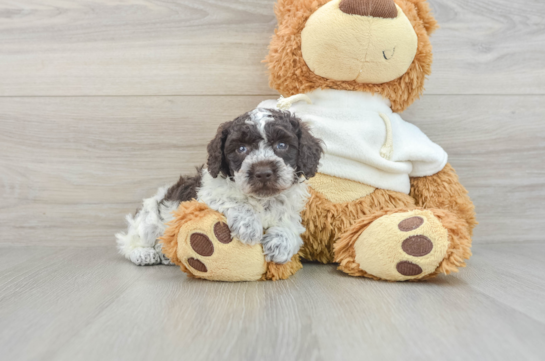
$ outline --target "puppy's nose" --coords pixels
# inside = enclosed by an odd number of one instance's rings
[[[263,165],[260,165],[256,166],[254,174],[255,178],[261,181],[266,181],[271,179],[273,175],[273,173],[272,169],[268,166]]]
[[[347,14],[354,15],[375,17],[378,18],[397,18],[397,9],[395,5],[394,0],[342,0],[339,6],[340,10]]]

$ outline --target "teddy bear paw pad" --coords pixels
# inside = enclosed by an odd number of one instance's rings
[[[407,238],[403,242],[401,246],[404,252],[412,256],[417,257],[421,257],[426,255],[430,253],[433,249],[433,243],[428,237],[421,235],[416,235]]]
[[[209,257],[213,255],[214,251],[214,247],[213,243],[207,235],[200,233],[193,233],[190,237],[190,245],[194,252],[203,257]],[[232,240],[228,226],[224,223],[218,222],[213,226],[214,234],[219,242],[223,244],[229,244]],[[203,262],[195,258],[189,257],[186,262],[194,269],[200,272],[207,273],[207,268]]]
[[[190,222],[182,228],[178,234],[178,244],[177,255],[180,260],[194,276],[210,280],[223,281],[248,281],[259,280],[266,271],[266,264],[261,244],[250,246],[232,238],[230,230],[226,223],[215,214],[211,214],[197,223]]]
[[[396,213],[384,216],[374,221],[360,236],[354,245],[356,253],[356,261],[364,271],[382,279],[400,281],[421,278],[434,272],[445,257],[448,249],[448,233],[439,220],[435,217],[431,211],[423,210],[417,210],[408,212]]]
[[[193,258],[188,258],[187,261],[190,266],[197,271],[206,273],[207,272],[207,268],[206,267],[202,262],[197,259]]]
[[[214,247],[212,242],[206,235],[199,233],[195,233],[190,236],[190,244],[193,250],[197,253],[202,256],[206,256],[207,257],[212,255],[214,251]]]
[[[423,271],[421,267],[416,264],[406,261],[400,261],[396,266],[397,271],[401,274],[405,276],[415,276],[420,275]]]
[[[414,230],[418,228],[424,223],[424,219],[423,218],[418,216],[414,216],[404,220],[399,223],[398,226],[399,230],[406,232]]]

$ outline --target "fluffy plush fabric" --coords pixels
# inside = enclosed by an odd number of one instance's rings
[[[299,255],[294,255],[291,261],[285,264],[278,264],[271,262],[267,262],[267,269],[266,273],[262,276],[261,280],[270,280],[274,281],[279,280],[283,280],[288,278],[294,274],[303,267],[302,266]]]
[[[402,212],[407,212],[417,209],[430,209],[448,231],[449,247],[444,258],[433,272],[419,278],[426,279],[440,273],[453,273],[459,267],[465,266],[465,260],[470,258],[471,236],[472,230],[476,224],[474,207],[464,187],[459,183],[457,175],[448,163],[443,170],[432,176],[411,179],[411,196],[396,192],[378,189],[369,195],[354,201],[342,203],[333,203],[311,188],[311,197],[303,213],[303,221],[306,231],[303,235],[304,244],[299,254],[304,258],[324,263],[341,262],[341,270],[355,276],[363,276],[380,279],[362,270],[355,260],[356,255],[354,246],[358,238],[372,222],[385,215]],[[401,246],[401,239],[397,244]]]
[[[304,259],[316,261],[323,263],[332,263],[334,259],[333,247],[336,241],[355,223],[363,217],[370,215],[383,209],[393,209],[398,208],[411,209],[415,207],[414,199],[403,193],[378,189],[366,196],[351,202],[339,203],[334,203],[328,200],[321,194],[311,188],[311,197],[302,215],[306,231],[303,235],[304,244],[299,253]]]
[[[474,206],[468,196],[467,191],[459,182],[458,177],[451,165],[447,164],[443,170],[432,176],[411,179],[411,196],[407,197],[405,205],[401,206],[399,201],[391,202],[384,202],[386,193],[389,198],[396,195],[391,192],[383,193],[381,197],[373,203],[379,206],[364,216],[355,216],[358,220],[351,225],[338,241],[334,241],[335,255],[335,261],[340,263],[340,269],[349,274],[356,276],[363,276],[377,279],[381,278],[364,271],[356,261],[355,243],[367,227],[382,216],[395,213],[411,211],[415,209],[429,209],[448,232],[449,245],[444,258],[432,273],[413,279],[427,279],[440,273],[447,274],[458,271],[458,267],[465,267],[465,260],[471,257],[471,237],[472,231],[476,224]]]
[[[376,188],[362,183],[318,173],[315,177],[309,180],[309,184],[311,188],[323,195],[325,198],[333,203],[344,203],[356,200],[374,192]]]
[[[173,219],[168,223],[165,231],[161,237],[159,238],[163,253],[175,264],[180,266],[183,271],[193,276],[193,275],[180,260],[177,253],[178,243],[178,236],[181,226],[190,222],[197,224],[209,214],[216,214],[221,221],[221,214],[217,214],[206,205],[203,203],[195,201],[181,203],[179,207],[173,214]]]
[[[326,263],[338,262],[340,270],[350,275],[392,281],[410,281],[427,279],[441,273],[448,274],[457,271],[471,255],[471,232],[476,223],[473,205],[441,148],[435,145],[416,129],[397,118],[394,113],[403,110],[422,94],[425,77],[430,72],[432,57],[428,35],[437,27],[425,0],[396,0],[397,10],[403,12],[412,25],[418,39],[416,54],[406,73],[394,80],[381,84],[372,84],[328,79],[313,73],[306,64],[301,49],[301,34],[310,16],[329,0],[280,0],[277,6],[278,28],[272,42],[268,59],[271,86],[280,91],[285,98],[278,104],[284,109],[301,107],[310,114],[308,120],[316,120],[314,126],[318,133],[322,123],[329,154],[342,154],[344,159],[356,159],[359,164],[368,164],[377,171],[395,173],[396,167],[409,165],[404,172],[403,187],[390,187],[387,174],[373,185],[358,177],[360,170],[357,166],[347,173],[318,175],[310,190],[311,196],[301,215],[306,230],[302,237],[304,243],[298,255],[304,259]],[[202,278],[230,280],[232,275],[215,276],[208,273],[215,266],[186,248],[177,256],[181,259],[189,257],[199,258],[202,263],[192,262],[197,269],[190,271]],[[267,266],[260,279],[278,279],[288,277],[301,267],[296,255],[284,266]],[[322,94],[318,89],[330,89],[324,93],[345,94],[338,99],[333,116],[320,107],[318,99],[312,99],[313,94]],[[373,130],[367,143],[373,145],[364,149],[359,148],[360,136],[368,130],[361,127],[370,118]],[[245,262],[245,258],[224,251],[225,263]],[[344,111],[352,107],[355,102],[365,104],[354,115]],[[416,143],[432,147],[424,151],[410,147]],[[200,232],[196,223],[184,232]],[[391,102],[391,110],[386,100],[374,101],[383,97]],[[381,167],[392,162],[392,168]],[[255,272],[246,278],[255,279]],[[354,175],[360,181],[355,185]],[[209,247],[202,253],[209,254]],[[327,118],[321,123],[319,117]],[[186,217],[182,212],[178,217]]]
[[[163,250],[167,256],[185,272],[194,278],[205,278],[211,280],[234,281],[253,281],[261,279],[267,268],[261,245],[245,245],[236,240],[225,241],[215,227],[225,224],[225,217],[221,214],[212,210],[202,203],[195,201],[181,203],[180,207],[174,214],[174,218],[169,224],[164,236],[160,238],[163,245]],[[205,238],[206,242],[210,242],[212,252],[204,254],[195,244],[192,236],[196,234]]]
[[[301,47],[301,34],[309,17],[330,0],[279,0],[276,9],[278,26],[270,46],[269,54],[264,62],[268,63],[270,78],[270,86],[280,92],[285,98],[301,93],[307,93],[316,89],[332,89],[361,91],[380,94],[391,101],[393,112],[401,112],[414,102],[423,92],[425,79],[431,72],[432,57],[432,49],[428,35],[436,29],[437,25],[431,14],[427,2],[423,0],[399,0],[395,1],[411,23],[418,38],[418,45],[415,57],[406,73],[397,79],[381,84],[358,83],[357,81],[341,81],[324,78],[311,71],[303,58]]]
[[[225,231],[224,225],[226,221],[225,217],[218,212],[212,210],[203,203],[195,201],[181,203],[177,211],[173,215],[173,220],[169,223],[164,235],[160,238],[164,254],[191,277],[222,281],[242,281],[275,280],[286,279],[302,267],[298,254],[293,256],[291,260],[284,264],[278,264],[271,262],[266,262],[260,244],[253,245],[246,245],[230,237]],[[205,252],[202,246],[203,242],[194,242],[204,238],[209,244]]]
[[[477,224],[475,213],[475,208],[465,188],[460,182],[458,177],[455,171],[451,165],[447,164],[442,171],[431,177],[421,177],[411,178],[411,190],[410,194],[416,201],[416,205],[420,207],[429,208],[445,209],[451,212],[461,219],[467,224],[469,234],[471,237],[474,228]]]
[[[347,14],[339,9],[340,0],[332,0],[310,16],[301,35],[301,46],[303,58],[312,72],[325,78],[340,81],[354,81],[358,83],[381,84],[399,78],[407,71],[413,60],[417,50],[417,36],[410,22],[402,11],[397,11],[397,16],[388,19],[368,16],[356,16]],[[391,5],[396,9],[392,1]]]
[[[417,127],[405,121],[397,114],[392,112],[390,101],[378,94],[374,95],[369,93],[328,89],[323,91],[318,89],[306,94],[313,103],[300,102],[294,103],[289,110],[310,125],[313,134],[322,139],[326,145],[324,155],[320,162],[319,172],[341,178],[348,179],[375,187],[406,193],[410,192],[410,177],[419,177],[432,175],[440,171],[446,165],[448,156],[440,146],[434,143]],[[271,108],[277,105],[275,100],[263,101],[259,106]]]
[[[404,280],[419,280],[428,279],[435,276],[440,273],[449,274],[453,272],[457,272],[459,267],[465,267],[465,259],[469,259],[470,255],[471,239],[468,230],[467,224],[450,212],[436,209],[429,210],[447,231],[448,239],[448,246],[443,259],[435,269],[436,270],[414,277],[403,277],[399,275],[391,278],[382,278],[365,271],[365,265],[360,265],[357,261],[357,254],[356,244],[365,230],[376,221],[382,217],[398,213],[405,213],[407,218],[413,215],[409,212],[416,209],[407,209],[399,208],[397,209],[386,209],[361,218],[348,231],[343,234],[342,238],[335,243],[335,262],[339,262],[339,269],[348,274],[354,276],[366,277],[381,280],[395,281]],[[415,210],[423,210],[421,207]],[[397,244],[401,247],[401,241]]]
[[[433,273],[446,256],[449,245],[448,231],[430,210],[415,209],[408,212],[393,213],[380,217],[370,224],[360,235],[354,244],[355,256],[354,260],[358,263],[361,270],[378,277],[393,281],[403,281],[421,278]],[[408,230],[399,226],[408,223],[415,223],[416,228]],[[342,238],[335,247],[339,247],[344,243]]]
[[[344,13],[352,15],[368,16],[378,18],[395,18],[398,16],[398,12],[394,2],[386,0],[367,0],[363,1],[359,0],[341,0],[339,6],[339,7]]]

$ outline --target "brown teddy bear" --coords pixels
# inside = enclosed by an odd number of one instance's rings
[[[419,280],[457,271],[470,256],[472,230],[476,224],[474,207],[454,170],[447,162],[447,154],[413,125],[404,121],[397,113],[405,110],[423,93],[425,77],[431,73],[432,51],[429,36],[437,27],[426,0],[279,0],[276,9],[278,24],[266,61],[270,71],[270,85],[283,96],[277,101],[264,101],[259,107],[288,109],[310,124],[313,133],[324,140],[326,149],[318,174],[310,180],[311,196],[302,216],[306,231],[303,235],[304,244],[299,253],[284,265],[265,262],[260,245],[248,246],[231,237],[223,216],[197,201],[182,203],[162,240],[164,253],[190,276],[212,280],[243,281],[287,278],[302,267],[300,259],[339,264],[339,270],[351,275],[391,281]],[[213,246],[212,254],[201,255],[191,247],[191,234],[205,234]]]

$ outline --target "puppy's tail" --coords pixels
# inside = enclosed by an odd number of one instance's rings
[[[135,250],[145,248],[154,248],[156,239],[161,236],[164,230],[164,221],[161,216],[160,211],[160,203],[163,199],[169,187],[160,187],[155,196],[144,200],[142,206],[134,215],[130,214],[125,217],[128,225],[127,231],[115,234],[118,252],[130,260]]]

